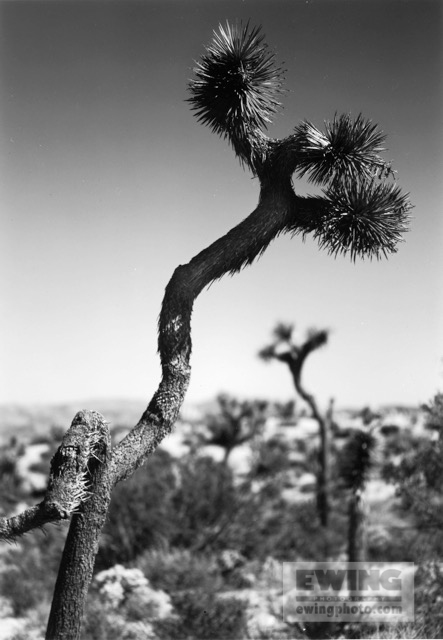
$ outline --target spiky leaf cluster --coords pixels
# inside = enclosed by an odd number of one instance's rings
[[[383,146],[386,136],[369,120],[365,120],[361,114],[353,121],[349,114],[334,117],[332,122],[325,122],[325,132],[320,131],[317,127],[306,121],[297,127],[295,137],[298,152],[297,171],[299,176],[307,176],[309,181],[321,185],[327,185],[338,181],[342,183],[349,184],[356,180],[371,179],[378,175],[391,173],[390,164],[386,162],[380,154],[385,150]]]
[[[349,254],[352,260],[361,257],[378,258],[396,252],[398,243],[402,241],[402,234],[408,230],[410,204],[407,195],[402,193],[399,187],[392,183],[385,183],[374,180],[370,181],[356,179],[355,181],[344,184],[336,183],[324,192],[323,213],[314,234],[319,241],[320,246],[332,254]]]
[[[299,176],[307,176],[308,180],[324,187],[323,213],[313,234],[318,238],[321,247],[326,248],[330,254],[349,254],[352,260],[358,257],[380,258],[396,251],[397,245],[408,228],[410,203],[407,196],[394,184],[384,179],[394,175],[390,164],[380,155],[384,150],[385,135],[369,120],[365,120],[361,114],[353,121],[349,114],[334,117],[332,122],[325,123],[325,132],[321,131],[309,122],[302,123],[296,130],[295,137],[298,156],[296,170]]]
[[[357,430],[352,436],[342,451],[340,462],[340,476],[346,488],[354,490],[362,489],[368,479],[369,473],[373,465],[374,450],[376,445],[375,437],[368,431]]]
[[[312,224],[303,227],[303,233],[313,232],[320,244],[332,254],[347,254],[354,260],[358,257],[379,258],[395,251],[404,234],[408,229],[410,203],[406,195],[386,179],[394,175],[390,163],[383,158],[385,136],[379,128],[360,114],[355,120],[348,114],[337,116],[330,122],[326,122],[324,132],[306,121],[298,126],[292,136],[280,141],[270,140],[261,132],[281,105],[277,99],[282,91],[283,71],[274,64],[274,54],[267,48],[259,26],[251,29],[248,25],[232,26],[220,26],[195,69],[195,77],[190,83],[190,102],[198,120],[223,137],[228,137],[237,155],[256,175],[269,177],[276,170],[289,175],[294,172],[323,188],[324,197],[316,197],[321,215],[312,219]],[[264,245],[232,269],[231,273],[249,263],[265,249]]]
[[[194,70],[195,78],[190,83],[189,87],[191,94],[190,102],[198,120],[219,135],[241,138],[247,135],[252,129],[261,129],[267,125],[280,106],[278,96],[282,89],[283,71],[274,64],[274,54],[269,50],[259,27],[249,28],[249,25],[233,26],[227,23],[214,32],[212,43],[206,47],[206,52],[201,58]]]

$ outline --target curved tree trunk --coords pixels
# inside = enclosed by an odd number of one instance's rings
[[[330,500],[329,494],[330,492],[330,436],[332,417],[332,406],[330,407],[326,416],[323,416],[317,405],[314,396],[306,391],[301,382],[301,373],[302,363],[296,361],[292,362],[288,362],[292,374],[295,387],[298,393],[309,406],[311,408],[312,414],[319,426],[320,444],[318,455],[319,469],[317,476],[317,506],[320,523],[325,530],[329,524]]]

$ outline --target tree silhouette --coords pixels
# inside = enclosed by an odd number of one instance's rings
[[[195,69],[195,77],[190,83],[190,103],[198,119],[231,143],[242,164],[250,169],[260,184],[259,204],[246,219],[185,264],[177,267],[167,285],[160,314],[158,342],[162,373],[158,388],[136,426],[111,450],[108,440],[105,419],[94,412],[81,412],[75,417],[69,442],[62,444],[53,466],[56,490],[40,504],[18,517],[1,521],[0,530],[4,537],[13,537],[36,526],[72,517],[48,625],[47,638],[79,639],[84,604],[91,577],[100,533],[105,520],[113,487],[133,473],[154,451],[175,423],[189,383],[191,346],[190,320],[194,301],[204,288],[227,273],[234,274],[254,261],[280,233],[286,232],[305,236],[309,233],[333,255],[379,257],[395,251],[408,222],[409,200],[395,184],[387,181],[393,175],[390,166],[381,156],[384,135],[369,121],[360,116],[354,121],[347,115],[336,117],[327,125],[324,133],[308,122],[299,125],[293,134],[282,140],[268,138],[262,130],[280,107],[279,97],[282,92],[283,72],[274,62],[274,57],[265,44],[259,28],[226,25],[218,30]],[[294,173],[323,186],[323,196],[300,197],[293,191],[292,178]]]
[[[202,440],[201,444],[221,446],[224,450],[224,463],[226,464],[233,449],[245,443],[261,432],[266,419],[267,401],[240,401],[225,394],[217,396],[218,412],[207,414],[205,422],[210,434]]]
[[[272,343],[264,348],[259,353],[259,357],[265,361],[269,361],[274,359],[284,363],[289,367],[296,391],[303,400],[309,405],[313,417],[317,422],[319,426],[320,442],[318,459],[319,465],[317,476],[317,505],[320,521],[323,527],[328,527],[330,504],[329,495],[330,489],[329,485],[330,449],[331,426],[332,420],[332,402],[327,412],[323,414],[319,408],[315,397],[307,391],[302,381],[302,371],[307,358],[312,353],[327,343],[329,333],[325,330],[309,329],[305,341],[298,345],[293,342],[293,325],[278,323],[273,332],[274,338]]]

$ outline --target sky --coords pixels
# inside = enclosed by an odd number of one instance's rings
[[[267,134],[276,137],[288,136],[304,118],[320,127],[336,113],[364,114],[387,134],[387,159],[393,159],[398,181],[414,203],[412,226],[398,252],[385,261],[356,261],[328,256],[312,239],[279,237],[256,263],[233,277],[227,276],[203,292],[194,304],[192,374],[186,402],[197,404],[223,391],[241,398],[292,399],[294,392],[289,372],[281,362],[266,364],[256,358],[278,320],[295,324],[296,340],[310,327],[330,329],[329,344],[311,356],[304,369],[304,384],[324,406],[332,396],[339,406],[357,407],[424,403],[443,387],[443,250],[442,3],[438,0],[238,0],[86,1],[0,1],[0,217],[0,403],[58,403],[97,398],[130,398],[146,405],[160,381],[156,326],[165,287],[174,270],[247,216],[256,207],[259,185],[239,164],[228,144],[196,121],[186,101],[192,68],[220,23],[243,20],[262,27],[267,42],[287,71],[284,107]],[[316,187],[294,179],[296,193],[316,193]]]

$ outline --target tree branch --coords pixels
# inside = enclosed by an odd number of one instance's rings
[[[0,539],[11,540],[23,534],[32,529],[40,527],[51,522],[57,522],[68,519],[90,495],[91,471],[102,459],[105,454],[107,440],[109,436],[109,428],[101,415],[94,411],[83,410],[77,413],[72,422],[53,458],[51,464],[48,487],[44,500],[39,504],[26,510],[21,514],[7,518],[0,518]]]
[[[45,524],[57,522],[64,519],[58,510],[42,502],[34,506],[15,516],[0,518],[0,540],[12,541],[18,537],[34,529],[43,527]]]

